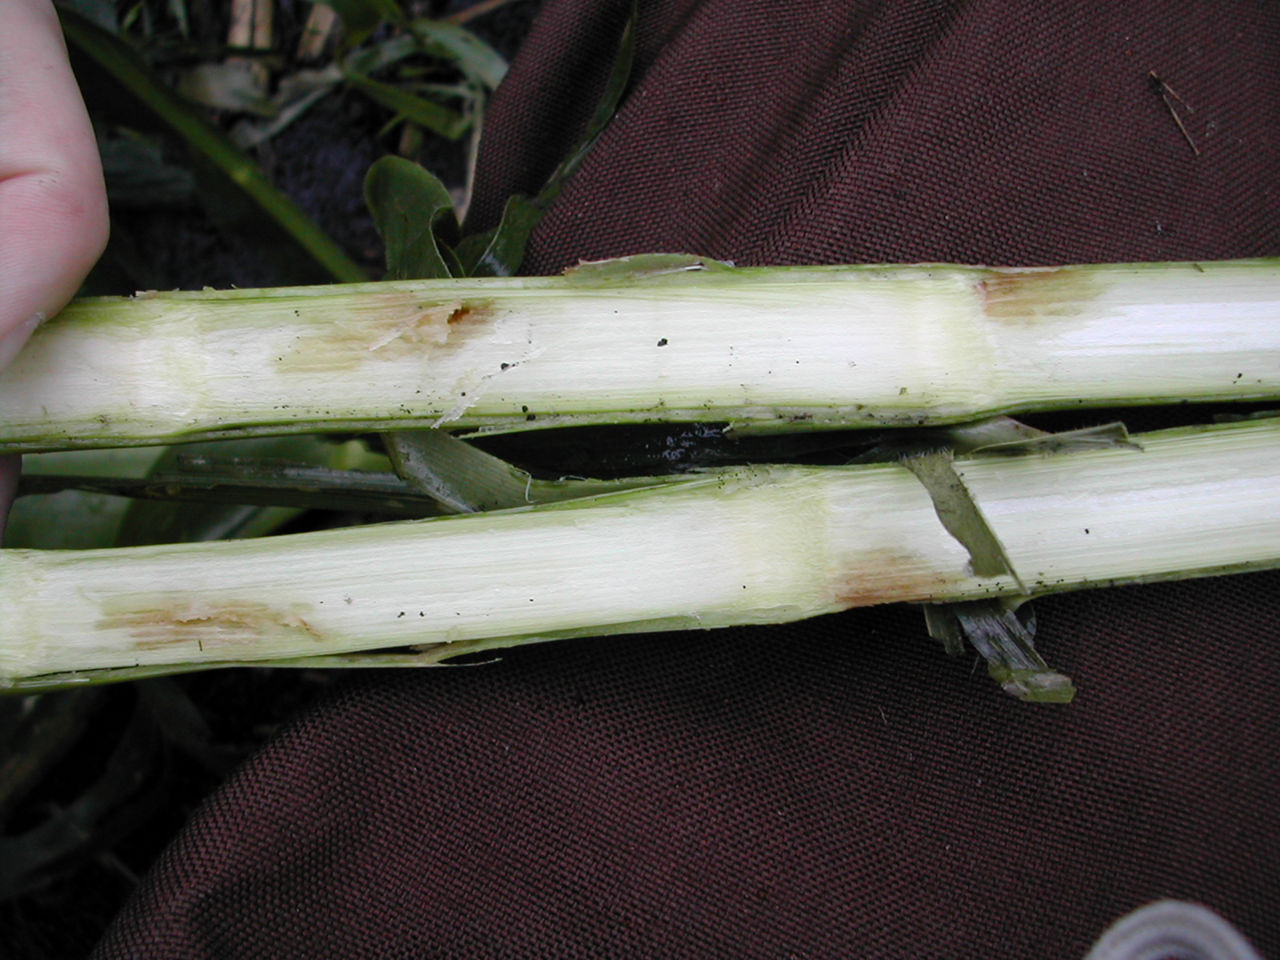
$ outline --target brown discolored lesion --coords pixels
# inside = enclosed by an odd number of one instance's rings
[[[950,575],[938,569],[937,562],[923,556],[904,553],[886,553],[877,557],[844,564],[835,587],[835,601],[842,609],[901,602],[922,602],[947,598],[970,579],[962,569]]]
[[[1032,322],[1043,319],[1056,319],[1077,316],[1083,313],[1085,304],[1099,292],[1096,278],[1090,272],[1072,267],[1048,267],[1044,268],[992,268],[976,285],[985,314],[992,319],[1007,322]]]
[[[334,318],[326,317],[298,335],[287,351],[276,361],[283,371],[338,372],[354,369],[371,360],[397,360],[427,356],[443,348],[452,348],[490,328],[496,312],[489,302],[475,300],[428,303],[402,293],[390,293],[361,299],[359,309]]]
[[[140,650],[153,650],[176,646],[208,651],[259,643],[265,638],[287,637],[322,643],[326,637],[306,619],[311,612],[307,605],[297,603],[282,607],[254,601],[235,601],[183,599],[125,610],[109,611],[95,624],[101,630],[124,631],[129,634],[135,647]]]
[[[486,323],[492,316],[492,309],[480,305],[474,302],[458,304],[450,313],[447,319],[447,324],[453,327]]]

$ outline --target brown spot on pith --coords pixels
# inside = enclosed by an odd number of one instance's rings
[[[287,354],[278,360],[283,369],[333,373],[353,369],[370,360],[393,360],[428,355],[451,346],[484,330],[493,316],[492,308],[483,301],[452,301],[441,303],[426,303],[402,293],[390,293],[377,297],[371,297],[353,314],[319,321],[299,335]]]
[[[1082,311],[1082,302],[1092,298],[1094,291],[1089,272],[1067,267],[1047,268],[992,269],[977,285],[986,315],[992,319],[1009,322],[1033,322],[1039,319],[1061,318],[1079,315]]]
[[[479,309],[473,304],[464,304],[451,311],[447,321],[449,325],[459,325],[484,321],[488,316],[486,311]]]
[[[835,602],[842,608],[860,607],[899,602],[922,602],[946,596],[958,586],[969,579],[963,570],[959,568],[952,577],[938,569],[936,562],[924,557],[907,554],[886,554],[873,560],[867,559],[844,566],[835,591]]]
[[[128,631],[139,650],[153,650],[173,646],[194,646],[203,651],[254,644],[267,637],[291,636],[317,642],[325,638],[304,618],[310,608],[300,603],[281,608],[258,602],[180,600],[174,602],[107,614],[96,623],[100,629]]]

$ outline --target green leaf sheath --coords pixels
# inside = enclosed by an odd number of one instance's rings
[[[639,9],[638,2],[632,2],[630,15],[624,26],[609,77],[593,115],[580,141],[555,170],[533,201],[538,208],[545,210],[559,194],[569,179],[578,168],[615,115],[629,84],[634,60]]]

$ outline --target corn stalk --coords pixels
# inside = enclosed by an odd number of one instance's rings
[[[443,441],[393,449],[406,483],[454,509],[517,505],[475,514],[258,540],[97,550],[0,552],[6,617],[0,625],[0,685],[24,687],[252,662],[291,665],[429,664],[478,650],[569,636],[783,622],[863,605],[905,601],[930,605],[932,625],[946,637],[972,603],[989,612],[984,645],[1016,598],[1096,586],[1264,569],[1280,564],[1280,419],[1262,419],[1110,439],[1045,440],[846,467],[752,466],[613,484],[535,481]],[[1005,269],[929,265],[736,269],[697,258],[659,256],[582,267],[562,277],[381,283],[274,290],[164,293],[80,301],[43,328],[0,382],[0,452],[59,450],[265,434],[440,427],[486,431],[653,421],[723,421],[742,431],[961,423],[1000,412],[1191,401],[1260,401],[1280,397],[1280,274],[1275,261]],[[1052,699],[1058,678],[1014,635],[1002,674],[1008,688]],[[412,463],[413,451],[454,464],[442,473]],[[444,473],[485,474],[479,494]]]
[[[784,622],[864,605],[904,601],[935,604],[1262,569],[1280,564],[1280,420],[1270,419],[1138,435],[1133,441],[1045,453],[1043,448],[994,448],[955,458],[950,465],[1008,559],[1005,571],[980,573],[973,551],[940,518],[936,500],[910,468],[898,462],[836,467],[745,466],[563,503],[254,540],[81,551],[0,551],[0,583],[7,615],[0,623],[0,675],[8,681],[113,669],[194,669],[240,661],[295,664],[392,663],[394,659],[342,657],[356,652],[412,647],[414,663],[436,662],[464,652],[570,636]]]
[[[162,293],[79,301],[37,332],[15,365],[0,378],[0,452],[150,444],[247,435],[424,427],[497,431],[583,424],[683,421],[728,422],[745,431],[953,423],[1004,412],[1171,402],[1271,400],[1280,397],[1280,274],[1274,261],[1007,269],[944,266],[715,269],[712,260],[647,258],[639,263],[581,268],[562,277],[398,282],[278,289]]]

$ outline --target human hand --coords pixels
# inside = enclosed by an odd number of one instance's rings
[[[59,23],[50,0],[0,0],[0,370],[11,362],[34,329],[68,302],[104,248],[108,232],[107,204],[95,137],[68,61]],[[0,462],[0,519],[7,510],[17,478],[17,457]]]

